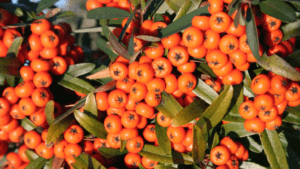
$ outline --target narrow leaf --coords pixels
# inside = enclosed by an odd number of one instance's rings
[[[134,36],[132,35],[129,40],[128,47],[128,52],[130,56],[133,56],[134,52]]]
[[[253,135],[256,133],[253,133],[246,131],[244,127],[244,123],[236,123],[232,122],[224,125],[222,125],[223,130],[224,128],[225,134],[226,135],[227,135],[233,138],[239,138]]]
[[[158,144],[164,152],[166,154],[171,154],[171,143],[167,135],[167,127],[163,127],[158,124],[156,120],[155,126],[155,130],[156,136],[158,140]]]
[[[61,10],[60,8],[53,8],[55,9],[51,9],[50,11],[45,14],[45,18],[48,19],[58,14]]]
[[[124,155],[128,153],[128,151],[127,150],[123,150],[121,153],[119,149],[109,148],[102,147],[98,149],[98,152],[103,156],[106,158],[109,158],[107,159],[114,157]]]
[[[101,79],[111,77],[110,75],[109,68],[108,66],[107,68],[106,68],[95,73],[91,75],[85,77],[88,79]]]
[[[108,43],[103,39],[99,37],[97,37],[95,42],[97,46],[98,48],[99,46],[99,49],[108,55],[113,62],[119,55],[113,52],[113,51],[106,47],[106,43]]]
[[[49,126],[47,135],[46,144],[47,147],[52,147],[59,138],[64,131],[72,124],[75,122],[74,118],[73,116],[69,116],[63,120]]]
[[[247,41],[251,50],[251,51],[256,59],[259,61],[260,60],[259,49],[259,41],[258,37],[257,28],[255,23],[255,19],[252,10],[248,9],[246,15],[246,29]]]
[[[163,164],[159,164],[155,166],[154,165],[154,169],[178,169],[170,166],[167,166]]]
[[[300,35],[300,19],[297,20],[297,21],[290,23],[287,24],[281,27],[282,32],[283,30],[283,35],[284,35],[282,39],[282,41],[285,41],[289,39],[297,36]]]
[[[130,16],[131,14],[128,12],[124,10],[118,8],[110,7],[102,7],[100,8],[93,9],[89,11],[88,10],[87,17],[89,19],[108,19],[121,18],[125,18]]]
[[[180,18],[186,15],[186,14],[199,8],[199,6],[202,1],[203,0],[186,0],[185,2],[180,8],[177,14],[173,20],[174,21],[175,21]]]
[[[103,85],[97,88],[93,93],[95,93],[105,91],[111,90],[115,88],[116,84],[117,81],[115,80],[111,80],[113,81],[110,81]]]
[[[162,92],[162,96],[161,103],[157,106],[156,107],[157,110],[161,112],[161,113],[167,117],[172,119],[181,109],[183,109],[182,107],[172,95],[165,92]]]
[[[81,93],[88,94],[90,92],[94,91],[95,89],[92,85],[85,81],[76,77],[70,75],[66,73],[62,76],[64,77],[58,82],[58,84],[67,88]]]
[[[242,169],[269,169],[266,167],[264,167],[258,164],[257,164],[254,162],[243,161],[243,162],[240,167]]]
[[[135,38],[143,40],[149,42],[160,42],[161,40],[162,39],[157,37],[146,35],[139,35],[135,37]]]
[[[40,156],[32,162],[31,162],[24,168],[27,169],[39,169],[43,168],[47,161],[48,160]]]
[[[91,71],[95,68],[95,64],[93,63],[78,63],[80,64],[71,65],[69,66],[67,72],[65,72],[71,75],[76,77],[79,76],[83,75],[90,72]]]
[[[26,117],[25,118],[21,120],[21,125],[26,131],[30,131],[36,129],[37,127],[31,120]]]
[[[288,62],[291,66],[296,67],[299,65],[300,65],[300,50],[298,50],[288,56],[284,58],[286,62]]]
[[[249,150],[250,150],[257,153],[261,153],[263,150],[262,145],[261,145],[255,141],[252,137],[248,136],[247,137],[247,138],[249,142]]]
[[[88,169],[92,168],[97,169],[106,169],[101,163],[94,158],[89,155],[85,153],[81,153],[78,157],[74,157],[74,158],[76,162],[71,164],[73,165],[72,166],[76,169]]]
[[[127,140],[120,140],[120,152],[123,152],[125,150],[126,146]]]
[[[50,167],[54,169],[62,167],[63,162],[64,164],[65,159],[61,158],[59,158],[54,155],[52,163],[49,164],[53,165]]]
[[[18,55],[19,50],[21,45],[23,41],[23,37],[18,37],[14,39],[13,42],[9,48],[7,52],[7,57],[17,57]]]
[[[300,106],[296,106],[298,107],[289,107],[285,110],[288,112],[287,114],[282,120],[289,123],[300,125],[300,113],[299,115]]]
[[[173,11],[178,12],[179,11],[181,6],[183,5],[185,1],[183,0],[165,0],[168,5]]]
[[[199,163],[204,159],[205,153],[206,144],[206,140],[203,134],[203,131],[196,125],[194,125],[193,128],[193,148],[192,153],[193,155],[193,159],[195,163]]]
[[[178,19],[170,24],[165,28],[161,30],[158,36],[158,37],[163,38],[171,35],[187,28],[191,26],[191,22],[194,16],[198,15],[207,14],[208,12],[208,6],[204,6]]]
[[[84,113],[88,113],[88,114],[92,115],[97,118],[98,116],[98,112],[97,105],[95,97],[93,93],[89,93],[86,98],[86,101],[84,107]]]
[[[112,36],[110,33],[109,37],[109,41],[111,45],[115,52],[116,52],[120,55],[129,60],[130,60],[130,55],[127,49],[120,44],[115,36]]]
[[[173,118],[171,123],[172,123],[173,126],[181,126],[188,123],[197,118],[201,116],[204,112],[208,106],[208,104],[201,99],[197,99],[199,100],[196,100],[187,106],[183,109],[179,111],[177,115]]]
[[[206,103],[211,104],[218,96],[217,92],[203,81],[200,79],[198,79],[197,85],[195,89],[194,88],[193,93],[197,95],[200,99],[204,100]]]
[[[297,19],[296,13],[295,12],[292,7],[291,7],[284,2],[280,0],[266,0],[261,2],[260,1],[259,6],[261,11],[266,14],[276,18],[285,22],[295,22]]]
[[[283,59],[277,55],[275,54],[271,56],[266,56],[268,55],[264,54],[261,59],[261,61],[257,61],[257,64],[263,68],[274,73],[282,76],[294,81],[300,81],[300,73]]]
[[[50,7],[55,4],[58,0],[41,0],[38,4],[38,6],[36,10],[36,13],[40,13],[41,12],[45,9]]]
[[[216,126],[222,119],[226,113],[229,106],[230,106],[231,100],[233,96],[233,87],[231,86],[226,86],[222,93],[215,99],[212,103],[205,111],[200,118],[196,124],[202,129],[203,133],[205,133],[210,129]],[[205,129],[206,127],[206,131]]]
[[[51,125],[55,119],[54,112],[54,102],[55,101],[51,100],[49,101],[48,101],[45,107],[45,113],[46,119],[48,124]]]
[[[266,130],[259,135],[266,155],[272,169],[284,169],[282,168],[288,169],[289,167],[287,163],[286,155],[279,138],[277,131],[273,130],[272,131],[268,130]]]
[[[35,152],[29,149],[28,148],[25,152],[26,157],[28,158],[30,162],[32,162],[39,157]]]
[[[131,22],[132,22],[134,15],[134,13],[132,13],[128,18],[124,26],[125,27],[123,27],[118,39],[118,41],[120,44],[123,38],[126,33],[126,31],[130,23]]]
[[[159,147],[152,145],[145,144],[141,152],[139,152],[140,155],[147,158],[157,161],[161,163],[172,164],[193,164],[193,160],[191,156],[188,155],[183,153],[179,153],[176,151],[172,151],[172,154],[168,155],[165,155],[162,149]]]
[[[78,110],[75,110],[74,113],[74,115],[79,124],[85,129],[92,134],[97,137],[101,138],[106,139],[107,133],[105,129],[103,124],[94,118],[89,116],[88,115],[83,113]]]

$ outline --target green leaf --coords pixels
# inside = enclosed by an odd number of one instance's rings
[[[203,81],[202,80],[198,78],[197,86],[196,87],[193,91],[193,93],[197,95],[200,99],[204,100],[206,103],[211,104],[218,96],[217,92]]]
[[[128,18],[124,26],[125,27],[123,27],[118,39],[118,41],[120,44],[123,38],[126,33],[126,31],[130,23],[133,19],[134,15],[134,13],[132,13]]]
[[[88,115],[83,113],[78,110],[75,110],[74,113],[74,115],[79,124],[86,130],[90,133],[97,137],[101,138],[106,139],[107,133],[107,131],[105,129],[103,124],[96,119]]]
[[[266,155],[272,169],[283,169],[283,168],[287,169],[289,168],[286,157],[285,152],[278,136],[277,131],[273,130],[266,130],[259,135],[264,149]]]
[[[288,56],[284,58],[285,60],[286,61],[291,65],[294,67],[296,67],[300,65],[300,50],[298,50]]]
[[[182,107],[172,95],[165,92],[162,92],[162,98],[160,104],[158,106],[154,107],[159,111],[165,116],[171,119],[182,109],[183,109]]]
[[[158,140],[158,144],[160,148],[164,151],[164,154],[171,154],[171,143],[167,135],[167,127],[163,127],[158,124],[156,120],[155,125],[155,130],[156,136]]]
[[[89,11],[88,10],[87,17],[89,19],[108,19],[121,18],[125,18],[130,16],[131,14],[128,12],[124,10],[112,7],[103,7],[99,8],[93,9]]]
[[[71,65],[69,66],[67,72],[65,72],[71,75],[76,77],[79,76],[83,75],[90,72],[91,71],[95,68],[95,64],[93,63],[78,63],[80,64]]]
[[[13,76],[6,74],[7,75],[3,75],[5,76],[5,80],[9,86],[14,87],[16,86],[16,78],[17,77]],[[19,79],[22,80],[24,79]]]
[[[269,169],[267,168],[262,166],[254,162],[243,161],[240,167],[242,169]]]
[[[253,133],[246,131],[244,127],[244,123],[236,123],[232,122],[224,125],[222,125],[223,130],[224,128],[225,134],[226,135],[227,135],[231,137],[232,138],[237,138],[249,136],[256,134],[254,133]]]
[[[128,47],[128,49],[129,55],[132,56],[134,55],[134,37],[132,34],[129,40]]]
[[[257,28],[255,23],[255,19],[252,10],[247,10],[246,17],[246,29],[247,41],[251,50],[251,51],[256,59],[259,61],[261,59],[259,53],[259,41],[258,37]]]
[[[197,99],[199,100],[196,100],[187,106],[183,109],[179,111],[177,115],[173,118],[171,123],[172,123],[173,126],[181,126],[188,123],[197,118],[201,116],[204,112],[208,106],[208,104],[202,100],[201,99]]]
[[[119,43],[117,39],[113,34],[109,34],[109,40],[110,44],[116,53],[120,55],[121,56],[122,56],[127,59],[130,60],[131,55],[129,54],[128,50]]]
[[[109,148],[102,147],[98,149],[98,152],[103,156],[108,159],[114,157],[124,155],[128,153],[128,151],[126,149],[121,152],[119,149]]]
[[[93,86],[84,80],[78,78],[73,76],[66,73],[65,73],[60,81],[58,81],[58,84],[74,91],[76,91],[84,94],[88,94],[88,93],[93,91],[96,89]]]
[[[285,116],[282,120],[289,123],[300,125],[300,113],[299,115],[300,106],[296,106],[298,107],[289,107],[286,109],[287,113],[288,111],[287,116]]]
[[[28,158],[30,162],[32,162],[38,158],[39,156],[33,151],[29,149],[28,148],[25,152],[26,157]]]
[[[139,163],[138,168],[141,169],[145,169],[141,163]]]
[[[55,101],[51,100],[49,101],[48,101],[45,107],[45,113],[46,119],[49,125],[51,125],[55,119],[54,112],[54,102]]]
[[[247,138],[249,142],[249,150],[250,150],[256,153],[261,153],[263,150],[262,145],[261,145],[255,141],[252,137],[248,136],[247,137]]]
[[[180,8],[177,14],[173,20],[173,22],[182,17],[186,15],[186,14],[199,8],[200,3],[201,5],[202,0],[186,0],[182,6]]]
[[[290,23],[287,24],[281,27],[282,32],[283,30],[283,35],[284,35],[282,39],[282,41],[285,41],[289,39],[297,36],[300,35],[300,19],[297,20],[297,21]]]
[[[7,57],[17,57],[18,55],[19,50],[21,45],[23,41],[23,37],[18,37],[14,39],[13,42],[9,48],[7,52]]]
[[[207,75],[208,75],[213,78],[217,78],[217,77],[214,73],[213,71],[208,65],[204,59],[204,63],[202,63],[200,62],[197,68],[197,70]]]
[[[73,116],[69,116],[63,120],[56,123],[53,122],[52,125],[49,126],[47,135],[46,144],[47,147],[52,147],[56,142],[64,131],[72,124],[76,121],[75,120]]]
[[[108,43],[103,39],[99,37],[97,37],[95,41],[96,44],[98,48],[109,56],[112,61],[114,61],[119,55],[113,52],[113,51],[106,47],[106,43]]]
[[[127,140],[122,140],[121,138],[120,143],[120,152],[123,152],[125,150],[126,146]]]
[[[194,16],[198,15],[207,14],[208,12],[208,6],[204,6],[178,19],[170,24],[165,28],[161,30],[158,36],[158,37],[163,38],[171,35],[187,28],[191,26],[191,22]]]
[[[240,2],[240,0],[231,0],[233,1],[229,4],[228,9],[229,9],[228,14],[230,16],[238,9],[238,5]]]
[[[166,155],[163,150],[159,147],[152,145],[145,144],[141,152],[139,152],[140,155],[147,158],[151,159],[160,163],[173,164],[193,164],[193,160],[192,157],[186,154],[177,152],[178,151],[172,151],[172,154]]]
[[[215,131],[214,136],[210,147],[210,151],[211,150],[216,146],[218,145],[220,141],[219,134],[216,132]]]
[[[239,106],[244,102],[244,98],[243,85],[241,82],[240,84],[236,85],[233,86],[233,96],[230,107],[228,109],[228,113],[229,111],[231,115],[233,115],[240,116],[239,111]]]
[[[56,117],[52,124],[53,125],[57,123],[58,123],[66,118],[73,112],[75,112],[73,111],[80,108],[84,105],[86,98],[85,96],[84,98],[80,99],[74,106],[69,109],[64,113],[63,114],[58,116],[59,117]]]
[[[65,19],[73,17],[77,16],[75,15],[77,14],[72,11],[64,11],[64,12],[56,16],[55,17],[56,21],[58,19]]]
[[[98,112],[97,105],[95,97],[93,93],[89,93],[86,98],[86,101],[84,107],[84,113],[86,113],[92,115],[96,118],[98,117]]]
[[[194,125],[193,128],[193,148],[192,152],[193,156],[193,159],[195,163],[199,163],[204,159],[205,153],[206,143],[206,139],[205,139],[203,131],[196,125]]]
[[[232,115],[230,113],[226,115],[225,116],[222,120],[229,122],[240,123],[244,123],[245,121],[245,119],[240,116]]]
[[[31,120],[26,117],[25,118],[21,120],[21,125],[26,131],[30,131],[36,129],[37,127]]]
[[[296,13],[295,12],[292,7],[291,7],[282,1],[280,0],[267,0],[260,2],[259,5],[261,11],[266,14],[281,20],[281,21],[288,22],[295,22],[297,19]]]
[[[39,169],[43,168],[47,161],[48,160],[40,156],[39,157],[32,162],[31,162],[27,165],[25,169]]]
[[[208,130],[216,126],[222,119],[226,113],[231,102],[231,100],[233,96],[233,88],[230,84],[230,86],[226,86],[222,93],[215,99],[212,103],[205,111],[197,122],[196,125],[206,134]],[[206,139],[207,141],[207,136]]]
[[[244,95],[248,97],[254,97],[254,93],[251,88],[251,83],[252,81],[248,70],[246,70],[245,72],[244,70],[245,77],[243,81],[244,91]]]
[[[178,169],[170,166],[167,166],[163,164],[159,164],[155,166],[154,165],[154,169]]]
[[[40,13],[41,12],[45,9],[50,7],[55,4],[58,0],[41,0],[38,4],[38,6],[36,10],[36,13]]]
[[[137,35],[135,38],[143,40],[149,42],[160,42],[161,40],[162,39],[157,37],[146,35]]]
[[[92,168],[97,169],[106,169],[106,167],[104,167],[101,163],[91,156],[85,153],[81,153],[78,157],[74,157],[74,158],[76,162],[74,163],[72,163],[73,168],[76,169],[88,169]]]
[[[180,9],[183,4],[184,6],[185,0],[165,0],[168,5],[173,11],[178,12]]]
[[[271,56],[266,56],[268,55],[264,54],[261,59],[261,60],[256,62],[258,65],[265,69],[274,73],[282,76],[294,81],[300,81],[300,73],[283,59],[277,55],[275,54]]]
[[[162,14],[156,13],[153,18],[153,22],[164,22],[164,18],[163,18]]]

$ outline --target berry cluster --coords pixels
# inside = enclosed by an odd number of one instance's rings
[[[248,151],[241,143],[236,141],[236,142],[231,139],[230,137],[226,136],[220,141],[220,145],[217,146],[212,149],[210,153],[210,158],[213,163],[213,164],[218,165],[216,168],[217,169],[238,169],[239,167],[239,160],[244,161],[246,161],[247,160],[249,156],[249,152]]]

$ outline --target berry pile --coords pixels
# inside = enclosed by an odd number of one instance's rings
[[[212,149],[210,153],[210,159],[213,163],[213,164],[217,165],[216,169],[238,169],[239,167],[239,160],[244,161],[246,161],[248,159],[249,155],[249,153],[247,149],[239,142],[234,142],[230,137],[226,136],[220,141],[220,145],[217,146]]]

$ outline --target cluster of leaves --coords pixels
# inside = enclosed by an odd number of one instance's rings
[[[259,41],[252,11],[248,10],[245,17],[241,15],[241,4],[244,0],[233,0],[229,7],[229,14],[238,9],[238,14],[233,23],[237,24],[246,25],[247,34],[249,38],[251,49],[258,60],[257,65],[245,72],[245,78],[242,84],[234,86],[224,86],[221,93],[217,93],[202,80],[198,78],[198,86],[193,91],[200,99],[184,108],[169,94],[163,92],[161,103],[155,108],[171,119],[174,126],[180,126],[199,118],[193,129],[193,151],[189,154],[179,153],[171,149],[171,144],[166,135],[166,128],[159,126],[156,122],[156,130],[159,146],[145,145],[143,149],[139,154],[161,163],[154,168],[162,169],[166,168],[170,169],[183,167],[200,168],[211,149],[219,143],[220,138],[226,135],[238,140],[250,150],[250,161],[242,163],[241,168],[253,168],[262,169],[271,167],[275,169],[288,168],[299,168],[300,148],[297,144],[300,140],[298,136],[300,131],[300,106],[287,109],[284,114],[282,127],[277,131],[265,131],[259,135],[248,132],[244,129],[244,119],[240,117],[238,110],[239,106],[243,101],[243,96],[253,97],[253,93],[250,88],[251,77],[266,70],[270,71],[295,81],[300,81],[300,74],[293,68],[300,65],[300,50],[283,59],[276,55],[269,57],[265,55],[258,57],[258,45]],[[61,86],[88,95],[80,100],[67,111],[58,117],[54,119],[54,101],[48,102],[45,111],[48,124],[50,125],[46,142],[47,146],[52,146],[59,139],[68,126],[76,120],[90,135],[86,135],[105,139],[107,134],[102,123],[96,120],[98,114],[94,92],[114,90],[116,82],[109,77],[108,64],[120,55],[133,62],[141,51],[133,52],[133,36],[130,40],[128,47],[121,43],[122,38],[129,23],[135,16],[135,12],[142,14],[144,19],[152,18],[156,21],[162,20],[161,13],[167,13],[172,18],[173,22],[161,30],[158,37],[140,36],[138,38],[152,42],[159,41],[163,38],[190,27],[192,18],[197,15],[204,15],[208,13],[207,6],[200,7],[202,0],[148,0],[147,2],[141,1],[132,1],[133,5],[139,4],[137,10],[130,12],[115,8],[107,7],[88,11],[87,18],[99,20],[100,27],[77,30],[73,32],[78,33],[99,32],[95,43],[108,57],[102,56],[100,63],[82,63],[70,66],[65,74],[54,79],[53,88]],[[278,0],[252,0],[251,5],[259,5],[262,12],[286,22],[282,28],[284,35],[283,40],[298,36],[300,32],[300,19],[298,19],[300,8],[300,3],[295,1],[285,2]],[[62,12],[55,8],[45,15],[38,16],[34,15],[52,6],[58,0],[43,0],[32,9],[21,6],[15,6],[13,11],[19,16],[24,18],[24,24],[14,26],[28,26],[34,19],[47,18],[53,21],[62,17],[67,17],[76,15],[70,11]],[[19,81],[18,70],[21,66],[17,59],[12,57],[0,59],[0,86],[4,87],[5,81],[12,87]],[[54,157],[48,161],[29,150],[27,154],[31,162],[28,167],[39,169],[45,165],[49,167],[59,166],[63,161]],[[83,152],[76,160],[73,168],[104,168],[100,163]],[[127,153],[123,143],[120,150],[108,148],[99,148],[99,152],[105,157],[116,160]],[[118,40],[110,31],[116,26],[120,26],[123,18],[129,18]],[[212,77],[216,77],[206,63],[200,63],[197,70]],[[18,49],[24,38],[17,38],[8,52],[17,55]],[[37,127],[26,117],[21,124],[28,131]],[[220,125],[222,120],[230,121],[230,124]],[[13,4],[0,4],[2,8]],[[84,112],[77,111],[83,106]],[[96,88],[93,86],[101,86]]]

